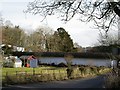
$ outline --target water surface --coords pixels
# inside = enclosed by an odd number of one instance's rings
[[[72,64],[75,65],[75,64],[78,65],[89,65],[102,66],[110,66],[111,62],[111,60],[109,59],[97,59],[83,58],[76,58],[72,59]],[[60,62],[66,63],[65,59],[62,57],[42,57],[38,60],[42,63],[46,63],[49,64],[55,63],[56,64],[62,63]],[[114,62],[115,62],[115,61],[114,60]]]

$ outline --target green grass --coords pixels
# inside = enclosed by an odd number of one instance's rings
[[[2,79],[3,85],[6,84],[10,84],[15,83],[13,84],[20,83],[26,83],[35,82],[48,81],[59,80],[63,80],[68,79],[67,75],[67,71],[65,70],[68,68],[61,67],[45,66],[41,66],[43,67],[33,68],[35,69],[31,68],[24,67],[20,68],[2,68]],[[93,70],[92,71],[89,67],[83,68],[85,69],[82,73],[81,70],[79,70],[80,67],[77,68],[75,67],[74,66],[73,71],[71,75],[71,79],[78,78],[86,77],[91,76],[97,75],[99,73],[95,73],[93,68]],[[99,75],[100,74],[101,74],[105,72],[108,72],[109,70],[109,68],[104,68],[102,69],[101,67]],[[35,72],[33,75],[33,70],[35,70]]]
[[[42,67],[34,68],[35,72],[33,76],[33,68],[26,68],[28,67],[20,68],[2,68],[2,80],[3,84],[7,84],[18,83],[23,83],[28,82],[26,83],[36,81],[42,81],[61,80],[66,79],[66,68],[55,67],[51,66],[44,66]]]
[[[22,67],[20,68],[2,68],[2,75],[3,79],[6,75],[12,76],[13,75],[25,73],[25,74],[28,73],[26,74],[31,74],[32,76],[33,72],[33,68]],[[54,72],[55,73],[61,72],[64,73],[65,72],[66,74],[66,68],[60,67],[46,66],[41,66],[43,67],[34,68],[35,74],[39,74],[44,73],[42,74],[47,73],[49,73],[50,74]],[[104,72],[100,70],[100,73],[102,73]],[[76,75],[78,72],[78,71],[75,71]],[[104,71],[106,71],[105,69]],[[79,72],[79,73],[80,73],[81,72]],[[90,72],[89,71],[89,73],[90,73]]]
[[[10,74],[10,75],[16,73],[16,71],[19,72],[31,72],[32,73],[33,72],[33,68],[21,67],[23,68],[2,68],[2,75],[5,75],[6,73],[6,72]],[[54,67],[37,67],[39,68],[34,68],[35,72],[37,73],[42,70],[54,70],[56,68]]]
[[[20,68],[2,68],[2,74],[3,80],[5,76],[8,75],[10,76],[22,73],[33,74],[33,68],[22,67]],[[67,69],[65,68],[60,68],[49,66],[45,66],[47,67],[42,67],[34,68],[35,72],[35,74],[47,73],[45,72],[50,73],[52,73],[54,69],[54,72],[58,73],[56,72],[60,71],[64,71]]]

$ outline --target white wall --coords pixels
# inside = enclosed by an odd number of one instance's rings
[[[20,67],[22,67],[22,62],[15,62],[14,65],[15,68]]]

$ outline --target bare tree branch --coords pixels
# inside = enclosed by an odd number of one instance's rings
[[[58,15],[62,18],[61,20],[65,21],[69,21],[73,18],[78,14],[80,16],[80,20],[83,21],[87,21],[87,22],[91,21],[95,21],[95,24],[99,27],[105,29],[106,33],[109,30],[112,23],[116,18],[118,15],[120,18],[120,1],[116,2],[113,1],[115,0],[107,0],[107,3],[106,0],[96,0],[96,2],[91,0],[36,0],[34,1],[29,3],[26,12],[27,13],[39,14],[44,17],[43,21],[48,15],[53,15],[58,13]],[[109,20],[109,24],[107,25],[106,26],[106,22],[108,22]]]

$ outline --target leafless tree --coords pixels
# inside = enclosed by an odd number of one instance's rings
[[[118,43],[118,35],[114,33],[115,34],[111,33],[108,33],[106,38],[106,34],[103,35],[99,34],[99,36],[98,40],[100,45],[110,46],[111,45],[117,45]]]
[[[36,0],[34,1],[29,3],[28,6],[27,10],[25,12],[29,13],[38,14],[39,14],[44,17],[44,19],[49,15],[55,15],[55,14],[59,15],[60,18],[61,16],[61,20],[65,21],[69,21],[73,18],[78,15],[80,20],[83,21],[88,21],[86,22],[93,21],[94,21],[96,26],[103,29],[104,30],[106,31],[104,32],[108,32],[108,31],[111,27],[112,26],[116,24],[118,17],[120,17],[120,1],[118,0]]]
[[[33,51],[46,51],[46,41],[50,41],[49,40],[53,34],[53,30],[51,28],[47,27],[41,27],[43,26],[39,27],[35,30],[37,31],[35,31],[31,34],[30,35],[29,37],[28,35],[27,49],[31,49]]]

